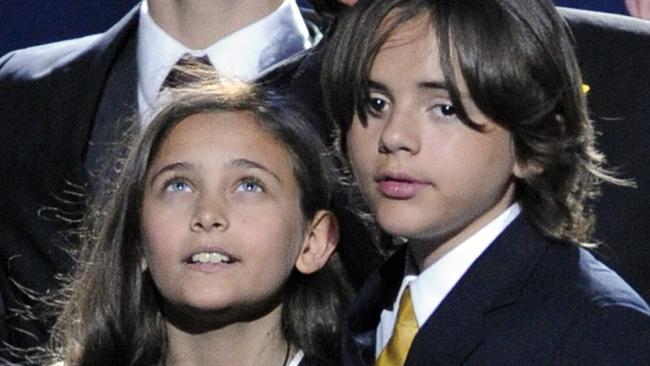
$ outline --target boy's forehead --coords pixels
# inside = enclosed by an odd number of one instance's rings
[[[398,14],[390,14],[385,18],[377,32],[389,31],[390,33],[373,61],[369,77],[374,82],[386,83],[390,80],[393,87],[397,84],[415,86],[428,97],[435,88],[437,94],[442,90],[448,91],[447,81],[451,80],[465,111],[471,115],[476,115],[481,113],[472,98],[465,78],[461,71],[458,58],[453,49],[455,45],[453,39],[449,39],[451,51],[447,57],[450,63],[452,75],[447,75],[441,64],[440,44],[438,40],[434,22],[428,12],[400,22]],[[440,86],[432,89],[430,86],[434,84]]]
[[[436,41],[435,34],[430,16],[424,14],[413,17],[399,23],[399,15],[395,9],[382,20],[374,36],[376,36],[390,32],[387,39],[382,45],[381,49],[396,47],[425,38],[430,39],[433,48]]]

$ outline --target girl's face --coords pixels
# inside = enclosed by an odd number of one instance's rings
[[[304,244],[308,225],[303,217],[299,203],[300,190],[292,168],[292,159],[281,143],[260,128],[249,114],[223,112],[218,114],[202,114],[189,117],[175,127],[162,145],[146,176],[142,218],[145,239],[144,260],[162,297],[173,306],[207,311],[250,308],[254,309],[265,304],[277,294],[291,272]]]
[[[433,251],[441,247],[452,248],[506,209],[512,201],[514,189],[513,172],[518,172],[510,133],[482,114],[473,103],[465,85],[459,85],[464,105],[470,118],[484,127],[483,133],[464,125],[454,112],[439,62],[435,36],[426,16],[412,20],[400,26],[380,50],[371,69],[367,125],[355,117],[347,136],[347,148],[354,173],[381,227],[391,234],[408,238],[413,244],[411,248],[419,259],[426,258],[418,264],[425,267],[431,264]]]

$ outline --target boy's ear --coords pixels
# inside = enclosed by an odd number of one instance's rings
[[[337,220],[335,216],[332,212],[325,210],[319,210],[316,214],[307,228],[303,244],[295,265],[298,270],[304,274],[310,274],[316,272],[325,265],[336,248],[339,240],[339,228]]]
[[[142,271],[144,273],[148,268],[148,264],[144,255],[141,255],[140,265],[141,269],[141,273]]]
[[[529,161],[525,162],[523,161],[517,160],[513,168],[513,172],[514,176],[520,179],[526,179],[534,176],[539,175],[543,172],[542,166],[537,162],[533,161]]]

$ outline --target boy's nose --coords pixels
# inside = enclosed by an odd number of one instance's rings
[[[417,124],[408,121],[415,121],[406,114],[400,114],[394,113],[385,125],[379,140],[378,149],[380,153],[395,153],[402,151],[414,154],[418,152],[420,147],[420,141],[418,137]]]

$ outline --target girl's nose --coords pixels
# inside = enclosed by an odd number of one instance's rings
[[[203,231],[220,230],[222,231],[227,229],[229,225],[225,206],[221,199],[216,199],[212,200],[203,200],[197,204],[196,210],[191,221],[191,230],[197,232]]]

